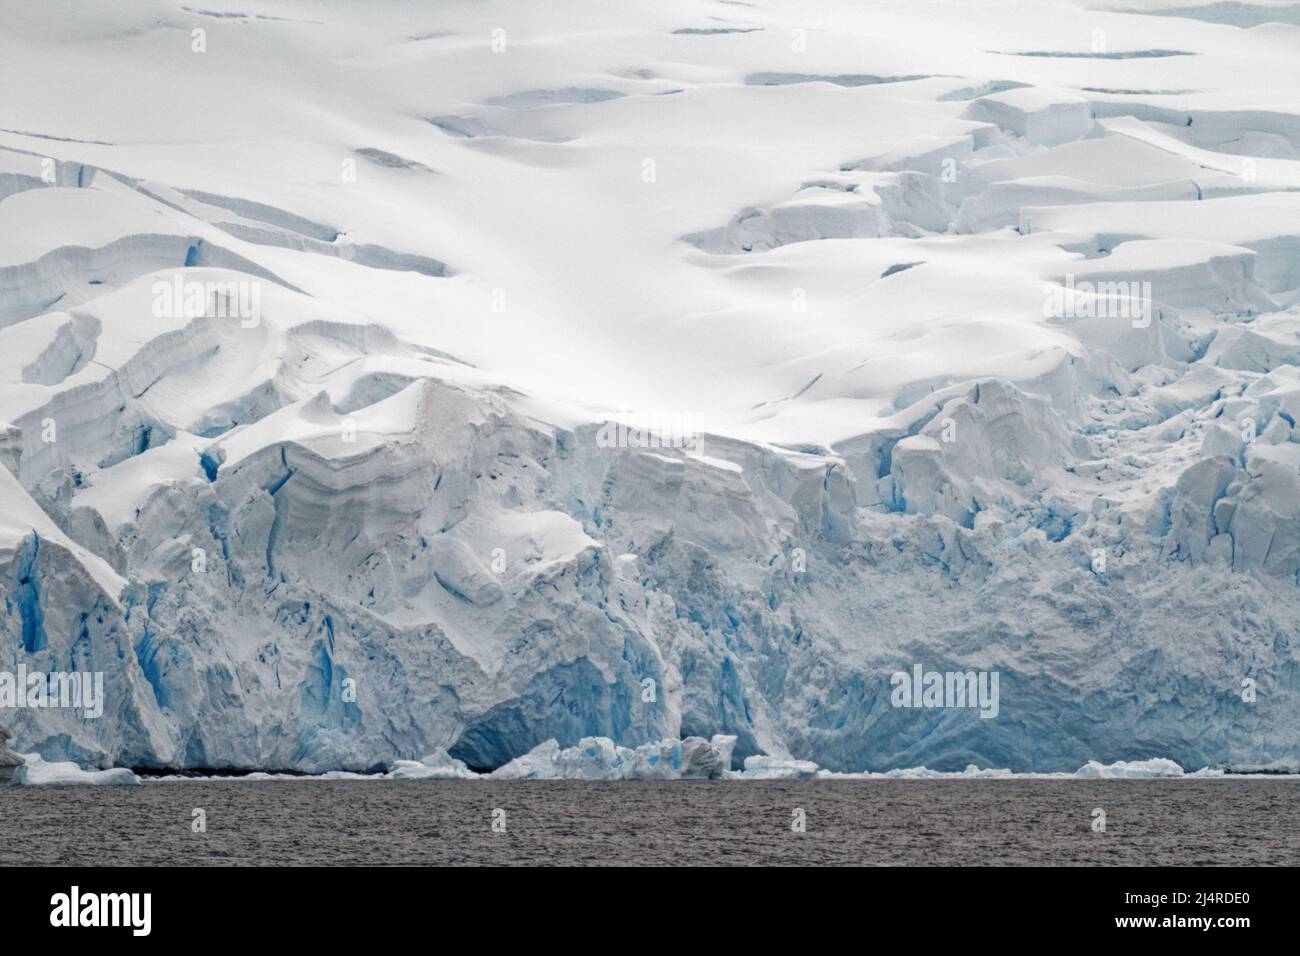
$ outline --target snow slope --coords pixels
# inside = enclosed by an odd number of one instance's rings
[[[994,767],[1047,773],[1159,756],[1189,767],[1300,767],[1300,433],[1300,4],[1116,2],[704,0],[349,4],[301,0],[0,3],[0,669],[104,671],[105,716],[26,708],[2,714],[20,751],[100,766],[363,771],[445,750],[477,771],[499,768],[552,739],[563,749],[595,736],[629,749],[667,739],[735,735],[734,767],[760,755],[844,771]],[[892,707],[889,675],[915,666],[1000,674],[999,712]]]

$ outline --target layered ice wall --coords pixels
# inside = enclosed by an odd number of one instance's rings
[[[104,713],[0,699],[16,750],[81,765],[322,771],[388,768],[412,777],[490,770],[584,776],[590,766],[799,772],[804,760],[837,771],[983,767],[1045,772],[1157,756],[1188,766],[1300,768],[1300,192],[1300,28],[1286,6],[1246,3],[1240,24],[1189,3],[1147,14],[1063,4],[673,3],[343,7],[302,0],[251,0],[218,10],[142,0],[109,6],[0,4],[0,673],[104,674]],[[998,706],[898,706],[892,675],[925,672],[997,675]]]

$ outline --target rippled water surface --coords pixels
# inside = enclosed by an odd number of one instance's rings
[[[1300,780],[1060,781],[1056,780],[735,782],[536,782],[234,781],[149,782],[133,788],[0,787],[0,864],[338,864],[629,864],[633,865],[752,864],[1300,864]],[[207,833],[191,831],[196,807],[206,812]],[[1092,831],[1094,808],[1105,810],[1106,832]],[[504,810],[505,833],[492,830],[495,810]],[[795,810],[803,810],[807,831],[794,832]]]

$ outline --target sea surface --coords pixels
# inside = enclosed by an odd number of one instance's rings
[[[1133,864],[1137,865],[1300,864],[1300,783],[1292,779],[1211,779],[1196,780],[877,780],[785,782],[672,782],[269,780],[148,781],[136,787],[0,787],[0,865],[475,865],[812,865]],[[1098,807],[1105,813],[1105,832],[1094,831]],[[194,832],[200,808],[207,832]]]

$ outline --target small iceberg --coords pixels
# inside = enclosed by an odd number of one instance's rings
[[[608,737],[585,737],[575,747],[563,748],[553,738],[492,772],[488,778],[495,780],[543,779],[550,780],[647,780],[720,779],[727,775],[737,738],[732,735],[715,735],[709,740],[699,737],[689,737],[684,740],[670,738],[644,743],[634,749],[617,745]]]
[[[1184,776],[1184,769],[1174,761],[1163,758],[1135,761],[1118,761],[1109,765],[1092,760],[1076,771],[1075,776],[1081,779],[1145,779],[1176,778]]]
[[[819,767],[815,762],[781,758],[763,755],[745,757],[743,771],[728,773],[728,779],[753,780],[810,780],[818,777]]]
[[[115,768],[107,770],[84,770],[73,762],[47,762],[36,753],[20,755],[25,762],[13,773],[13,784],[32,786],[61,785],[91,786],[140,784],[140,778],[127,768]]]
[[[1162,757],[1137,761],[1118,761],[1107,765],[1092,759],[1074,772],[1050,772],[1014,771],[1004,768],[981,768],[971,763],[962,771],[936,771],[926,767],[902,768],[881,772],[841,773],[823,770],[816,775],[820,779],[857,780],[870,779],[943,780],[984,780],[988,779],[1009,780],[1109,780],[1138,779],[1174,779],[1188,777],[1223,776],[1223,770],[1205,769],[1189,774],[1176,762]]]
[[[401,780],[434,780],[479,779],[480,775],[470,770],[464,762],[450,756],[445,750],[441,748],[417,761],[407,760],[394,760],[391,771],[386,775],[388,779]]]

